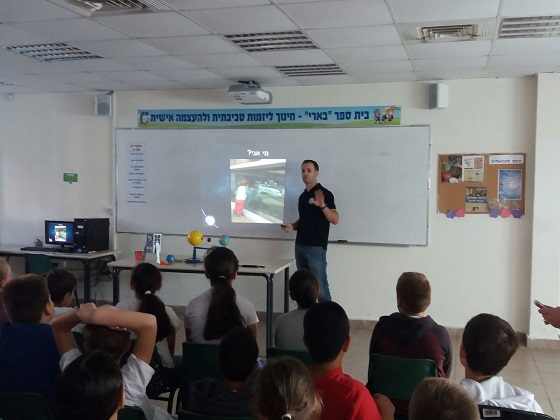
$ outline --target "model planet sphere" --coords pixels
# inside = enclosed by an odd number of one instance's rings
[[[168,254],[170,255],[167,255],[166,259],[168,263],[173,263],[175,260],[175,256],[172,254]]]
[[[203,235],[200,231],[192,230],[187,236],[187,240],[189,244],[193,246],[197,246],[201,244],[203,240]]]
[[[230,241],[230,237],[226,234],[224,234],[219,237],[219,241],[220,245],[225,246],[227,246],[228,245]]]

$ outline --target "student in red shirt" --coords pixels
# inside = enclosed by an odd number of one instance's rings
[[[310,369],[315,385],[322,397],[323,403],[322,420],[388,420],[394,418],[394,407],[387,397],[378,393],[372,397],[364,384],[343,373],[342,368],[342,358],[350,346],[349,325],[349,320],[343,308],[335,302],[327,301],[316,304],[308,310],[304,318],[304,340],[314,364]]]

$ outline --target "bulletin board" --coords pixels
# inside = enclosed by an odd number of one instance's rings
[[[491,214],[498,210],[506,209],[514,214],[524,214],[525,208],[525,187],[526,157],[524,153],[491,153],[487,154],[451,154],[439,155],[438,160],[439,170],[438,211],[443,213],[460,210],[467,214]]]

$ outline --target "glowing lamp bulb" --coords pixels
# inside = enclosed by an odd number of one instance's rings
[[[205,217],[205,223],[209,226],[213,226],[215,223],[215,217],[210,215],[209,215]]]

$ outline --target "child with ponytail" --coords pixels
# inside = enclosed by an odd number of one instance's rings
[[[232,286],[233,282],[236,278],[239,265],[238,259],[230,249],[223,247],[216,247],[210,249],[205,256],[204,261],[206,277],[210,280],[211,288],[189,302],[186,309],[184,321],[187,341],[199,343],[218,343],[223,335],[235,327],[249,327],[256,338],[258,318],[253,304],[247,299],[237,295]]]

